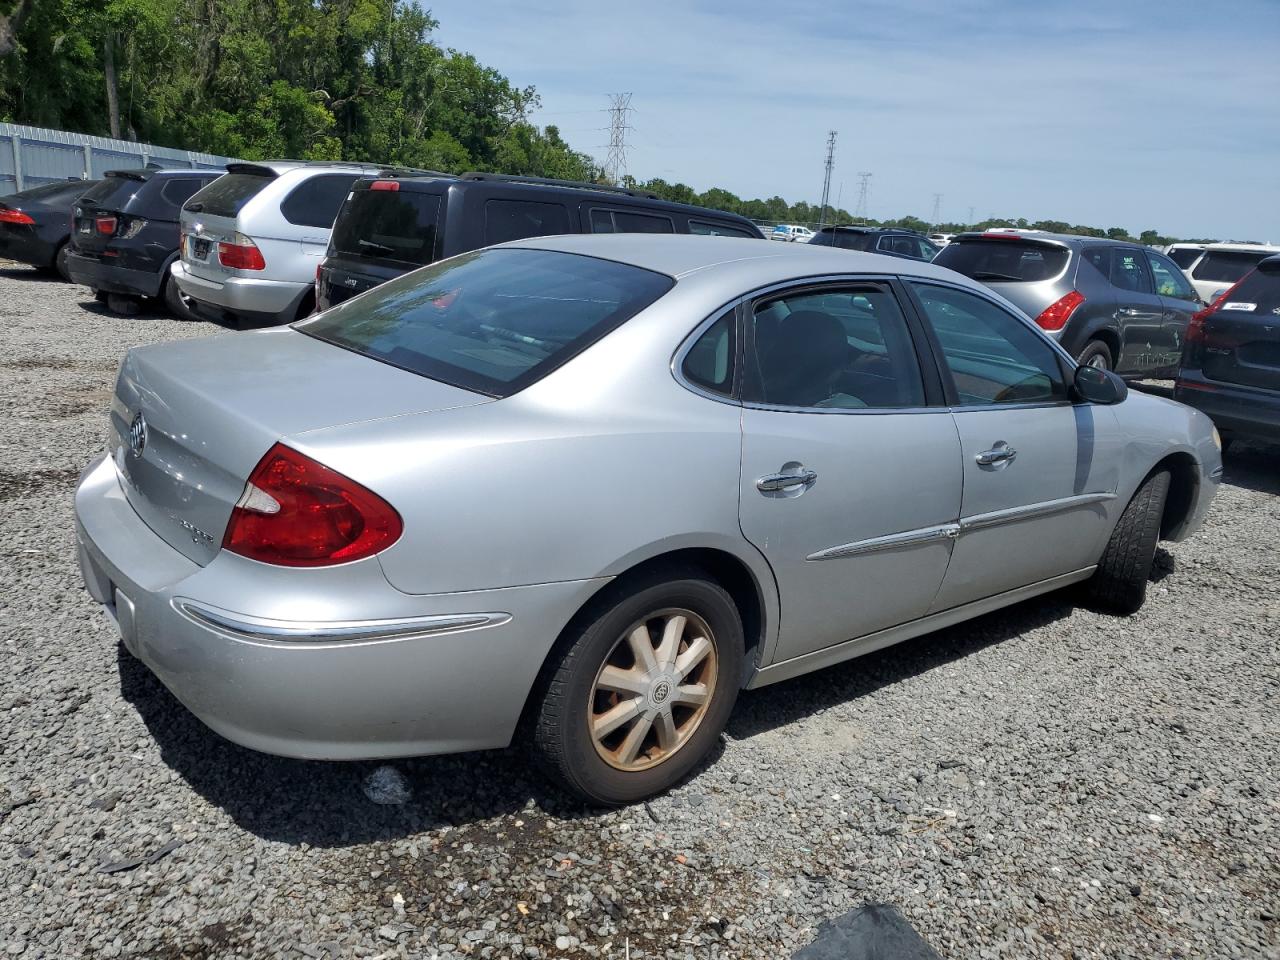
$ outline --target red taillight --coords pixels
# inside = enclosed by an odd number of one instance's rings
[[[1043,329],[1049,331],[1058,331],[1064,328],[1073,312],[1085,301],[1085,296],[1074,290],[1069,292],[1042,312],[1036,319],[1036,323]]]
[[[368,189],[376,191],[398,191],[400,186],[399,182],[394,180],[375,180]]]
[[[297,567],[326,566],[366,558],[392,545],[400,536],[404,526],[396,510],[366,487],[286,446],[276,443],[256,466],[228,522],[222,546],[240,555],[269,564]]]
[[[28,215],[20,210],[7,209],[0,209],[0,222],[21,225],[31,225],[35,221]]]
[[[221,265],[232,269],[255,270],[265,270],[265,261],[261,252],[252,239],[237,234],[234,242],[218,242],[218,258]]]
[[[115,233],[117,225],[117,218],[113,216],[102,216],[95,218],[95,225],[96,229],[99,234],[109,236]]]

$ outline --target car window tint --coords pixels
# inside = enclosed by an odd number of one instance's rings
[[[342,206],[333,228],[331,248],[335,254],[384,260],[415,265],[425,265],[433,260],[437,233],[437,220],[442,198],[438,195],[408,190],[395,191],[362,189],[353,191],[350,200]]]
[[[1071,254],[1065,247],[1024,241],[1014,235],[1008,239],[975,237],[956,239],[938,252],[933,262],[983,282],[1036,282],[1052,278],[1061,273]]]
[[[1275,254],[1265,251],[1210,250],[1205,252],[1204,256],[1195,267],[1192,273],[1193,278],[1197,280],[1218,281],[1228,285],[1240,279],[1261,260]]]
[[[124,176],[114,176],[109,174],[79,197],[79,202],[87,206],[93,206],[110,210],[123,210],[136,193],[142,189],[147,180]]]
[[[638,213],[629,211],[613,211],[613,220],[616,231],[622,233],[658,233],[667,234],[674,233],[674,224],[669,217]]]
[[[1174,263],[1163,256],[1147,251],[1147,257],[1153,276],[1156,292],[1162,296],[1191,301],[1197,299],[1193,288],[1182,272]]]
[[[982,297],[953,288],[914,282],[913,287],[936,334],[957,391],[959,404],[964,405],[1066,401],[1068,394],[1056,353],[1027,323]]]
[[[637,267],[586,256],[532,249],[500,248],[462,254],[413,271],[296,325],[294,329],[350,350],[436,380],[499,397],[508,396],[535,382],[660,298],[675,284],[671,277]]]
[[[296,225],[330,229],[341,205],[349,193],[358,175],[346,174],[315,175],[295,188],[281,204],[281,213],[288,222]]]
[[[566,234],[570,232],[568,212],[564,205],[556,203],[493,199],[486,202],[484,243],[490,245],[530,237]]]
[[[208,215],[223,217],[236,217],[242,208],[276,178],[274,174],[269,175],[254,173],[229,173],[216,179],[196,193],[188,202],[191,206],[200,205],[198,212]]]
[[[853,409],[924,406],[924,392],[918,361],[905,319],[891,290],[877,283],[782,295],[758,303],[752,313],[751,338],[754,347],[750,383],[745,386],[745,398],[754,402],[793,407]]]
[[[593,208],[590,212],[591,233],[611,233],[615,232],[612,216],[610,211]]]
[[[1202,249],[1196,248],[1178,248],[1169,252],[1167,256],[1171,259],[1182,269],[1189,268],[1202,254]]]
[[[735,312],[730,308],[697,339],[685,357],[681,370],[687,380],[710,391],[726,395],[732,395],[735,358]]]
[[[754,238],[754,234],[741,227],[719,223],[689,219],[689,233],[699,235],[709,235]]]
[[[1125,291],[1150,294],[1154,292],[1141,250],[1115,247],[1112,251],[1111,272],[1111,281],[1113,286]]]
[[[161,196],[166,205],[179,207],[194,195],[207,181],[194,178],[177,178],[166,180],[161,191]]]
[[[1092,266],[1105,278],[1109,279],[1111,268],[1111,248],[1099,246],[1097,247],[1085,247],[1081,253],[1081,258]]]

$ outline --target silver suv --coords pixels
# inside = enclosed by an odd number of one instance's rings
[[[227,166],[228,173],[194,195],[184,206],[181,216],[181,259],[172,265],[172,274],[195,312],[204,318],[241,327],[289,323],[312,312],[316,269],[325,253],[335,215],[357,178],[378,174],[384,167],[358,163],[270,161],[262,163],[234,163]]]

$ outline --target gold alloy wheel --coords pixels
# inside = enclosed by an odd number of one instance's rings
[[[685,745],[702,722],[715,690],[719,658],[715,638],[706,621],[688,609],[669,608],[654,612],[631,626],[616,642],[595,679],[590,696],[587,723],[597,754],[613,768],[629,772],[645,770],[665,761]]]

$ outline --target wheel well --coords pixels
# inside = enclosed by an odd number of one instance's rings
[[[1163,513],[1160,535],[1162,541],[1175,538],[1188,519],[1195,504],[1199,485],[1199,468],[1193,457],[1185,453],[1176,453],[1165,458],[1152,469],[1168,468],[1171,475],[1171,482]]]
[[[1110,351],[1113,363],[1119,359],[1120,347],[1120,340],[1117,334],[1111,330],[1105,328],[1094,331],[1090,336],[1090,341],[1097,340],[1104,343]]]
[[[314,289],[310,289],[304,296],[300,302],[296,313],[295,320],[301,320],[306,318],[314,311],[316,303]]]

